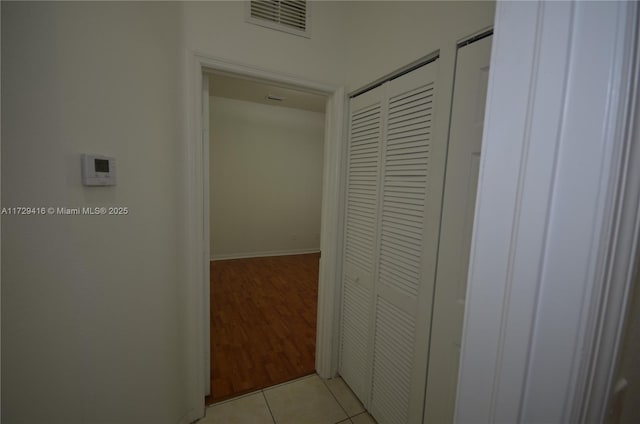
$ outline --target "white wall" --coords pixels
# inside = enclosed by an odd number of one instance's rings
[[[457,42],[481,29],[493,26],[495,2],[491,1],[367,1],[364,2],[349,2],[348,11],[349,21],[348,32],[344,40],[348,52],[345,56],[347,61],[347,84],[349,90],[354,90],[436,50],[440,50],[441,66],[440,82],[441,90],[452,87],[453,69]]]
[[[179,158],[181,131],[180,65],[181,61],[179,7],[168,3],[2,3],[2,206],[128,206],[128,216],[2,216],[2,423],[177,423],[186,412],[183,350],[180,260],[178,191],[181,169]],[[80,154],[86,151],[116,156],[118,171],[117,187],[84,188],[80,181]]]
[[[324,114],[302,110],[211,96],[210,101],[210,143],[210,251],[213,259],[236,257],[262,256],[271,254],[319,251],[319,243],[324,133]]]
[[[296,36],[245,22],[245,1],[224,1],[202,2],[195,1],[184,3],[184,21],[186,44],[193,51],[242,64],[301,77],[307,80],[329,84],[341,85],[345,79],[346,69],[344,45],[345,41],[344,30],[349,2],[317,1],[311,2],[311,38]]]

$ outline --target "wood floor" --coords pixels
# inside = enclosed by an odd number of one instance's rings
[[[319,254],[228,260],[211,262],[211,349],[212,353],[211,370],[212,394],[205,400],[208,404],[300,377],[314,372]]]

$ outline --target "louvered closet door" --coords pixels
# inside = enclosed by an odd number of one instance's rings
[[[346,199],[345,250],[343,273],[340,374],[380,424],[395,423],[421,423],[425,392],[428,343],[442,191],[443,145],[438,145],[439,164],[432,164],[434,145],[432,137],[437,66],[436,61],[395,79],[351,100],[351,114]]]
[[[424,400],[431,307],[441,200],[441,187],[432,187],[431,167],[434,106],[437,66],[436,61],[389,82],[386,87],[387,105],[385,134],[383,138],[379,251],[377,273],[374,293],[375,315],[371,393],[371,413],[379,423],[421,423]]]
[[[371,369],[371,325],[375,259],[376,255],[377,237],[376,231],[378,220],[380,150],[382,131],[382,104],[381,89],[375,89],[352,100],[350,106],[350,122],[346,195],[346,206],[344,252],[340,360],[340,374],[358,397],[365,403],[368,398]]]

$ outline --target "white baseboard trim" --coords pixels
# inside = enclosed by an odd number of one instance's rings
[[[286,250],[278,251],[254,252],[245,253],[229,254],[212,255],[210,259],[212,261],[249,258],[262,257],[282,256],[295,255],[318,253],[320,252],[320,248],[313,248],[309,249]]]

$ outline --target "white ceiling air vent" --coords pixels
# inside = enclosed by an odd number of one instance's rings
[[[252,0],[247,3],[247,22],[309,38],[310,37],[309,18],[309,5],[306,0]]]

